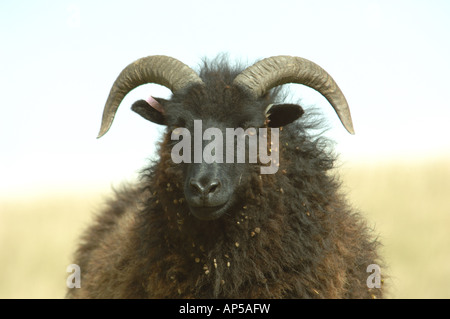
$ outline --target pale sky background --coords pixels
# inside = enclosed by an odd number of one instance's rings
[[[354,137],[345,132],[332,109],[321,95],[300,85],[292,85],[296,97],[303,97],[305,108],[316,106],[321,108],[331,128],[327,134],[337,142],[336,148],[344,161],[376,161],[394,158],[406,161],[450,154],[450,104],[448,94],[450,88],[450,1],[397,1],[281,1],[168,1],[5,1],[0,3],[0,196],[20,196],[25,192],[37,194],[53,189],[102,187],[132,179],[152,154],[161,127],[146,121],[129,110],[132,102],[150,95],[168,97],[171,91],[156,85],[146,85],[134,90],[122,102],[111,130],[102,139],[96,140],[104,104],[112,84],[122,68],[139,58],[150,55],[163,54],[172,56],[197,69],[202,57],[213,57],[220,52],[229,52],[230,58],[251,62],[274,55],[296,55],[312,60],[329,72],[341,87],[350,105],[356,132]]]

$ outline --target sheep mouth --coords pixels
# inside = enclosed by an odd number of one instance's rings
[[[197,218],[201,220],[214,220],[220,218],[228,209],[228,202],[225,203],[217,206],[189,206],[191,213]]]

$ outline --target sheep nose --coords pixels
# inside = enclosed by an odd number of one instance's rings
[[[190,183],[190,187],[192,191],[196,194],[201,196],[204,198],[208,197],[208,195],[212,195],[217,192],[220,188],[221,184],[219,180],[218,179],[206,180],[201,180],[191,179]]]

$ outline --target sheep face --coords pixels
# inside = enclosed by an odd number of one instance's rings
[[[278,160],[273,158],[274,152],[268,151],[275,138],[273,133],[279,126],[288,124],[299,118],[304,113],[299,105],[273,105],[270,95],[260,99],[253,99],[238,88],[223,84],[213,83],[209,86],[196,86],[175,95],[169,100],[151,98],[147,101],[137,101],[131,109],[150,121],[168,126],[165,141],[170,141],[165,145],[166,151],[170,151],[172,168],[178,171],[178,176],[182,175],[184,196],[192,214],[202,220],[212,220],[220,217],[231,210],[239,201],[239,196],[252,175],[261,173],[261,166],[274,165]],[[260,152],[264,152],[269,161],[261,162]]]

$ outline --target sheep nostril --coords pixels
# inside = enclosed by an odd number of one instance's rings
[[[221,185],[220,181],[216,180],[207,181],[207,182],[203,184],[196,180],[191,180],[190,183],[190,187],[193,192],[203,196],[208,196],[206,195],[212,194],[218,191]]]
[[[220,183],[219,181],[214,181],[209,184],[209,187],[207,191],[208,191],[208,194],[214,193],[219,189]]]
[[[190,186],[191,190],[195,192],[196,193],[198,193],[202,194],[204,190],[203,189],[202,185],[198,182],[195,180],[191,180],[190,182]]]

